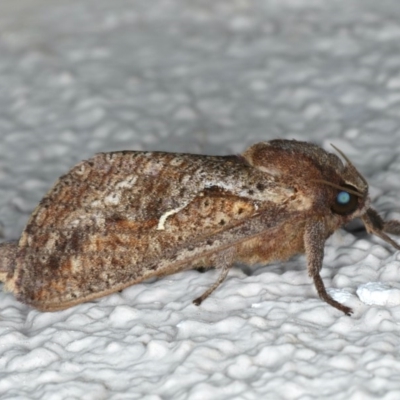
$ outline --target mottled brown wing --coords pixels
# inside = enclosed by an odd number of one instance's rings
[[[100,154],[80,163],[58,181],[37,207],[21,237],[14,274],[7,284],[19,300],[42,310],[57,310],[114,292],[151,276],[169,274],[192,265],[195,261],[245,238],[280,223],[274,215],[292,195],[292,189],[279,186],[270,175],[262,173],[235,157],[220,157],[139,152],[117,152]],[[256,216],[257,223],[248,224]],[[263,217],[262,210],[269,210]]]

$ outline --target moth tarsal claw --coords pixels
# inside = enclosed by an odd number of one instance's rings
[[[195,299],[194,301],[193,299],[193,304],[197,306],[200,306],[203,300],[201,296],[200,297]]]

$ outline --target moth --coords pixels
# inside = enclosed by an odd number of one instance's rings
[[[6,290],[12,292],[18,300],[42,311],[54,311],[63,309],[110,294],[154,276],[160,277],[190,268],[213,267],[220,269],[218,280],[193,302],[198,306],[222,283],[233,263],[265,264],[278,260],[286,260],[296,254],[305,253],[309,272],[321,300],[350,316],[352,309],[333,299],[327,292],[320,275],[323,261],[325,241],[334,231],[355,218],[361,218],[367,230],[399,249],[398,245],[387,234],[400,235],[400,221],[393,220],[385,222],[370,205],[367,182],[341,151],[334,147],[344,161],[314,144],[292,140],[274,140],[254,144],[239,156],[214,156],[157,152],[123,151],[99,154],[78,164],[58,180],[33,212],[19,241],[0,244],[0,275]]]

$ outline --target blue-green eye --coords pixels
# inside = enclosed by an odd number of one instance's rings
[[[340,204],[344,205],[349,203],[351,199],[351,197],[349,193],[345,191],[342,191],[338,193],[336,200],[338,204]]]
[[[331,210],[335,213],[341,215],[349,215],[355,212],[359,206],[359,197],[354,194],[348,192],[344,190],[341,190],[337,192],[334,204],[332,205]],[[349,189],[356,190],[356,189],[350,186],[349,185]],[[348,185],[341,185],[345,187]]]

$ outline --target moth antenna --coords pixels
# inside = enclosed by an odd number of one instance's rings
[[[331,143],[330,145],[343,157],[347,164],[350,168],[357,172],[357,170],[356,168],[345,154],[339,149],[334,145]],[[357,173],[357,174],[366,186],[368,186],[368,182],[366,180],[361,174]]]
[[[315,180],[310,180],[313,182],[321,183],[336,188],[336,189],[345,191],[351,194],[353,194],[359,197],[363,197],[364,196],[360,193],[356,191],[343,186],[337,185],[328,181],[326,181],[321,179],[317,179]]]
[[[388,236],[384,231],[385,227],[385,223],[383,220],[375,210],[370,207],[366,212],[361,218],[364,223],[366,228],[368,232],[374,234],[393,246],[395,248],[400,251],[400,245],[395,241]]]

